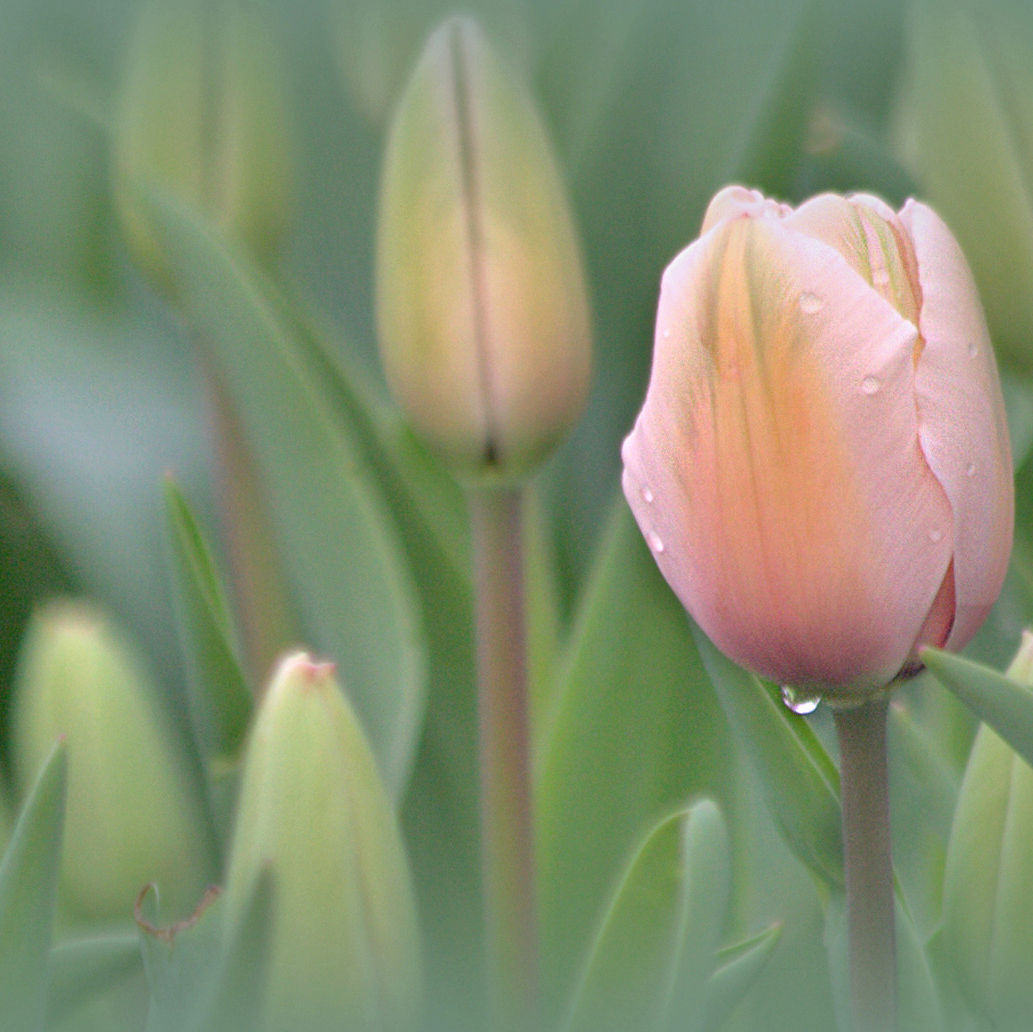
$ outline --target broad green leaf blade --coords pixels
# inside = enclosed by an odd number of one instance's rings
[[[210,1000],[194,1032],[249,1032],[259,1026],[267,963],[269,958],[274,892],[271,876],[266,874],[260,877],[238,928],[224,946],[219,976],[215,982]]]
[[[179,488],[171,478],[167,478],[164,487],[165,517],[174,594],[191,687],[191,714],[202,753],[210,763],[213,759],[230,760],[237,755],[245,736],[252,707],[252,698],[237,656],[229,614],[213,559],[194,517]]]
[[[731,727],[738,737],[764,791],[767,803],[789,849],[830,888],[840,887],[844,884],[838,774],[825,750],[803,718],[790,712],[759,679],[730,662],[694,625],[695,638]]]
[[[709,1032],[718,1032],[736,1007],[743,999],[757,980],[775,949],[781,936],[782,924],[774,924],[762,932],[743,941],[724,948],[718,952],[716,969],[710,977],[706,990],[704,1028]]]
[[[552,724],[540,731],[536,787],[537,844],[546,998],[552,1006],[569,997],[570,983],[588,945],[594,923],[642,830],[694,794],[707,792],[728,808],[734,789],[732,754],[726,726],[689,633],[686,614],[662,578],[624,502],[620,498],[599,550],[591,581],[584,592],[559,670]]]
[[[1029,763],[1033,766],[1033,690],[992,669],[962,657],[930,648],[922,650],[922,660],[935,677],[961,701],[971,709],[979,719],[991,727]]]
[[[5,1032],[42,1032],[45,1015],[49,957],[55,912],[67,779],[67,753],[64,744],[58,742],[45,763],[17,821],[0,868],[0,1018]]]
[[[284,563],[290,574],[304,629],[312,644],[339,664],[343,681],[365,725],[391,791],[398,798],[408,778],[423,716],[426,656],[413,584],[391,519],[372,475],[336,422],[309,365],[256,285],[259,275],[245,266],[197,217],[173,201],[149,196],[145,202],[162,238],[188,317],[207,345],[211,359],[228,390],[251,443],[281,536]]]
[[[57,1025],[70,1015],[77,1007],[142,970],[142,956],[138,937],[133,934],[112,934],[63,942],[51,949],[49,961],[49,987],[47,999],[47,1025]]]
[[[708,947],[715,924],[719,928],[724,919],[728,876],[727,863],[724,872],[724,893],[709,894],[713,874],[708,853],[722,855],[727,862],[727,838],[720,812],[714,803],[704,801],[664,818],[646,834],[627,866],[606,911],[590,950],[565,1025],[565,1032],[625,1032],[630,1029],[648,1032],[662,1027],[686,953],[698,952],[706,965],[706,978],[713,963]],[[694,996],[694,1006],[700,1007],[701,995]],[[690,1027],[686,1020],[678,1027]]]
[[[182,1032],[191,1028],[197,1020],[199,1002],[207,998],[219,969],[223,924],[218,889],[210,889],[191,916],[169,927],[162,927],[159,920],[158,893],[154,885],[146,887],[135,905],[139,942],[150,992],[150,1006],[146,1032]]]

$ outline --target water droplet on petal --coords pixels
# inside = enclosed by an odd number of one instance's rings
[[[979,353],[979,348],[978,344],[974,343],[970,343],[968,346],[968,353],[971,358],[975,358]]]
[[[818,707],[822,700],[821,696],[806,693],[785,684],[781,689],[783,703],[789,710],[798,715],[805,716],[812,714]]]
[[[888,286],[890,280],[889,271],[884,266],[878,266],[872,270],[872,277],[873,285],[880,287]]]
[[[929,540],[933,543],[939,543],[943,538],[943,532],[936,528],[929,530],[928,534]]]
[[[876,394],[880,388],[880,382],[875,376],[867,376],[862,380],[861,387],[862,393],[869,396]]]
[[[665,327],[662,332],[663,339],[669,339],[671,335],[671,331],[669,327]]]
[[[799,298],[800,309],[806,314],[815,314],[820,311],[823,306],[823,302],[821,298],[814,294],[809,292],[803,292]]]
[[[973,477],[976,472],[976,465],[974,462],[970,462],[967,466],[965,471],[966,477]]]
[[[662,540],[655,531],[650,531],[648,535],[648,542],[651,548],[655,553],[660,554],[664,552],[665,547]]]
[[[654,495],[652,491],[648,486],[644,486],[641,491],[641,495],[645,504],[652,504],[654,501]]]

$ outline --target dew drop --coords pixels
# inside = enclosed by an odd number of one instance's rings
[[[664,552],[665,548],[663,541],[655,531],[650,531],[648,535],[648,542],[651,548],[655,553],[660,554]]]
[[[884,267],[880,266],[872,269],[872,277],[873,285],[881,287],[887,286],[890,281],[889,271]]]
[[[803,312],[810,315],[816,314],[823,306],[823,302],[821,298],[814,294],[809,292],[805,292],[800,295],[799,300],[800,307]]]
[[[965,473],[967,477],[973,477],[976,472],[976,465],[974,462],[970,462],[965,469]]]
[[[933,543],[937,543],[941,541],[943,537],[943,532],[936,528],[929,530],[928,535],[929,540]]]
[[[665,327],[662,332],[663,339],[669,339],[671,336],[671,331],[669,327]]]
[[[806,716],[815,712],[822,700],[821,695],[812,695],[784,684],[781,688],[782,699],[785,706],[794,713],[801,716]]]
[[[641,489],[641,494],[643,501],[647,504],[652,504],[654,501],[654,495],[651,489],[647,485]]]
[[[968,353],[971,358],[975,358],[979,353],[979,345],[973,342],[968,345]]]
[[[880,388],[880,382],[875,376],[866,376],[861,383],[861,389],[862,393],[868,396],[872,396],[878,392]]]

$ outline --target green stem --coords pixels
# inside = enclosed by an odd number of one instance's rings
[[[890,838],[887,751],[888,694],[883,694],[854,707],[833,709],[841,756],[840,775],[848,921],[852,1032],[896,1032],[896,970],[894,916],[894,894]]]
[[[495,1032],[517,1032],[534,1028],[538,993],[538,940],[534,872],[524,604],[521,492],[516,488],[484,488],[471,492],[470,499],[476,578],[476,621],[484,888],[489,959],[489,989]]]

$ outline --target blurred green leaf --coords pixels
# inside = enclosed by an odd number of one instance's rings
[[[664,582],[622,499],[615,509],[561,661],[552,724],[541,731],[537,770],[537,844],[546,996],[553,1004],[569,991],[569,982],[589,940],[594,915],[598,914],[633,844],[658,817],[696,792],[708,792],[728,805],[733,777],[729,735],[690,637],[684,611]]]
[[[717,967],[710,977],[705,998],[705,1013],[704,1028],[710,1032],[717,1032],[753,986],[767,963],[779,941],[782,929],[781,924],[775,924],[758,934],[719,950],[717,956]]]
[[[704,987],[713,966],[713,953],[725,919],[731,871],[727,833],[719,808],[707,799],[665,818],[649,831],[631,859],[615,891],[588,956],[565,1028],[567,1032],[627,1032],[628,1028],[647,1032],[665,1027],[702,1028]]]
[[[927,647],[921,654],[923,662],[938,680],[973,711],[979,719],[991,727],[1029,763],[1033,765],[1033,690],[992,669],[962,657]]]
[[[292,576],[295,597],[310,641],[340,664],[342,678],[364,722],[388,784],[397,799],[407,781],[423,716],[426,657],[414,586],[377,484],[333,416],[312,370],[255,284],[259,277],[192,214],[173,201],[148,195],[145,202],[162,237],[188,317],[202,338],[237,407],[269,493],[270,504],[282,536],[284,564]]]
[[[57,743],[44,764],[25,803],[0,866],[0,1017],[5,1032],[43,1032],[48,978],[48,962],[55,913],[67,776],[67,753],[63,743]]]
[[[208,993],[219,968],[223,923],[218,889],[209,889],[193,914],[168,928],[160,925],[158,890],[152,885],[144,889],[135,905],[139,942],[150,992],[150,1007],[146,1032],[183,1032],[190,1029],[197,1020],[198,1009]]]
[[[48,1026],[59,1024],[79,1006],[142,970],[142,958],[138,936],[131,934],[111,934],[62,942],[51,949],[49,959],[49,988],[47,998],[47,1016]]]
[[[245,736],[252,707],[252,698],[237,656],[229,614],[212,556],[189,507],[176,483],[168,476],[164,485],[166,527],[173,588],[191,689],[190,700],[195,732],[203,755],[210,761],[214,759],[231,760],[238,754]]]
[[[777,696],[777,691],[731,662],[693,625],[695,640],[731,726],[756,773],[771,812],[790,850],[831,889],[844,885],[838,771],[804,718],[790,712]]]
[[[218,975],[214,980],[210,997],[196,1026],[196,1032],[250,1032],[258,1027],[270,949],[274,890],[271,876],[265,874],[259,878],[239,925],[224,947]]]

